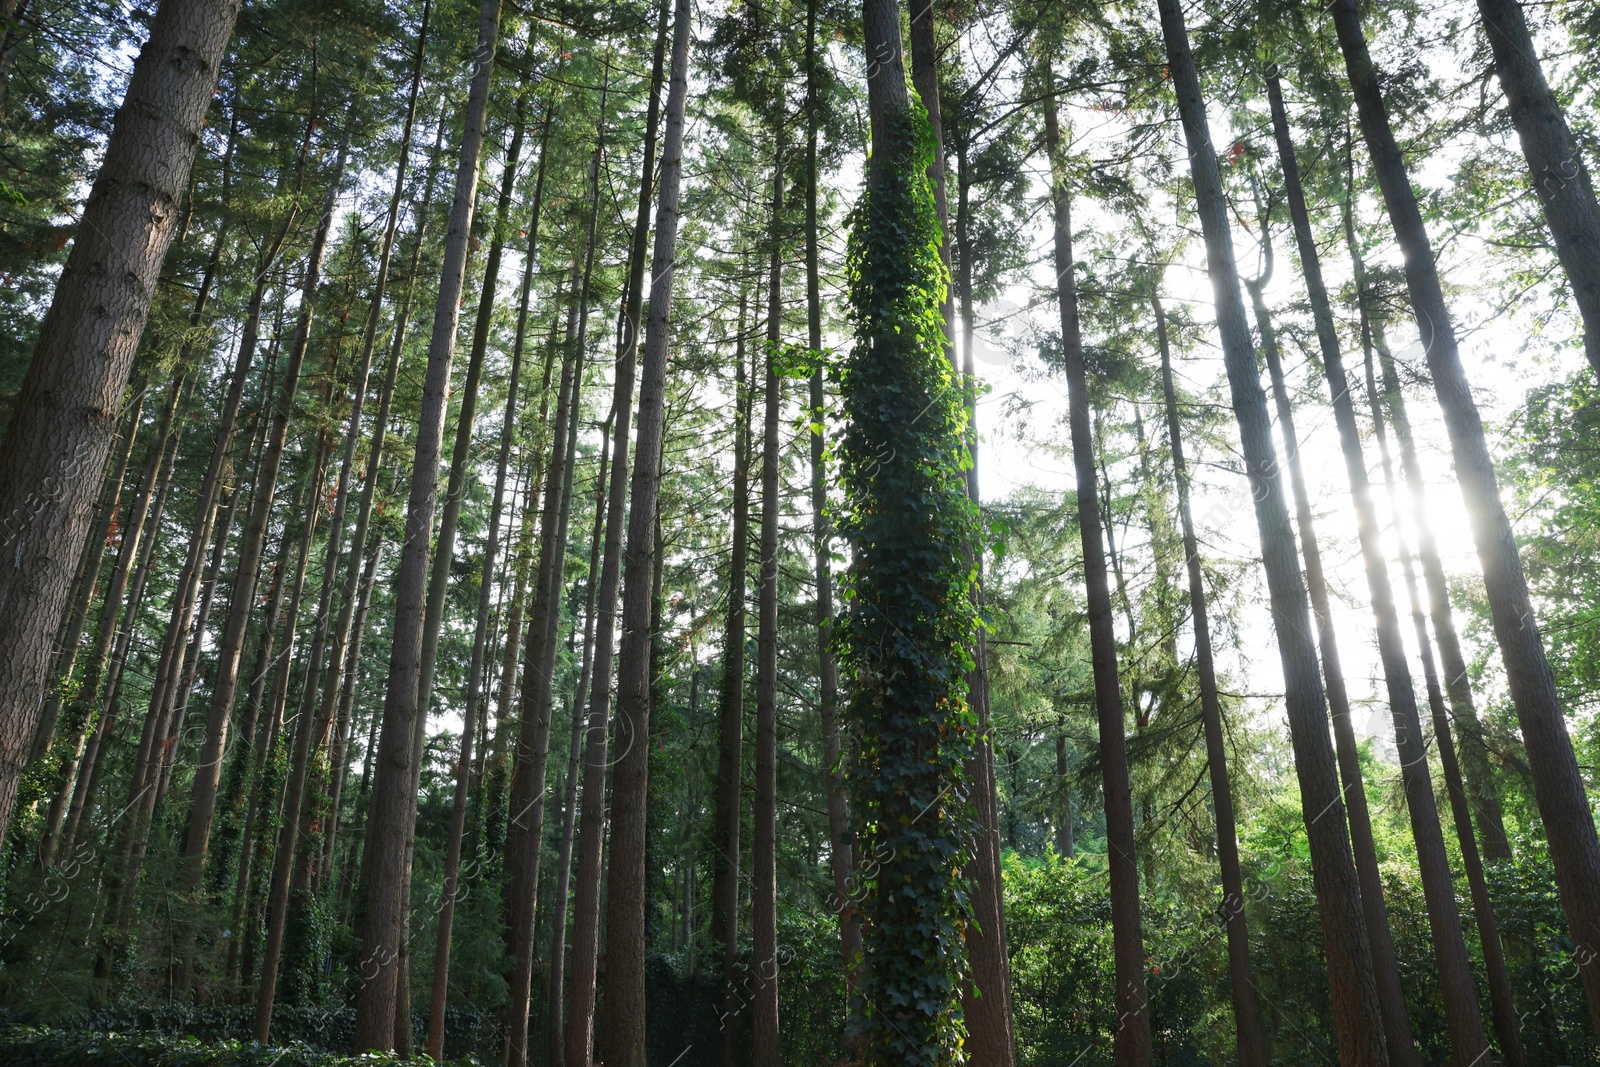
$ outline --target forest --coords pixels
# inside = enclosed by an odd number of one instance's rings
[[[1577,1067],[1600,1053],[1600,201],[1600,6],[1579,0],[0,0],[0,1063],[22,1067],[336,1067],[443,1062],[511,1067]]]

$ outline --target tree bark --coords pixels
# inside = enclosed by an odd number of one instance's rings
[[[74,549],[82,544],[104,473],[127,382],[219,75],[221,61],[240,7],[237,0],[165,0],[156,12],[107,144],[106,154],[83,211],[72,250],[47,313],[0,454],[0,535],[12,564],[0,571],[0,796],[0,837],[9,830],[16,791],[40,711],[40,692],[48,667],[54,629],[65,608],[76,561]]]
[[[1402,250],[1408,289],[1452,447],[1453,458],[1483,570],[1494,630],[1527,750],[1537,804],[1545,827],[1556,879],[1582,979],[1591,1016],[1600,1025],[1600,937],[1600,843],[1551,672],[1511,526],[1504,509],[1480,417],[1465,374],[1429,238],[1387,116],[1386,106],[1353,0],[1333,0],[1332,13],[1353,91],[1362,129],[1396,237]]]
[[[611,1067],[645,1067],[645,998],[646,816],[649,756],[651,565],[655,549],[653,531],[659,494],[665,394],[681,187],[691,14],[689,0],[675,0],[671,74],[666,109],[649,303],[641,362],[638,424],[623,575],[622,636],[618,658],[617,701],[618,758],[614,768],[607,915],[607,981],[600,1028],[604,1036],[602,1061]]]
[[[633,407],[655,163],[665,62],[669,8],[675,12],[682,31],[686,63],[688,15],[680,0],[661,0],[647,109],[644,149],[612,399],[611,475],[607,490],[605,543],[596,610],[596,636],[585,747],[577,848],[577,871],[573,903],[571,989],[565,1030],[565,1059],[568,1067],[590,1064],[593,1054],[603,845],[605,832],[611,680],[629,479],[629,428]],[[674,78],[680,78],[678,31],[675,25],[673,43]],[[679,143],[681,147],[682,96],[678,100]]]
[[[1417,852],[1452,1052],[1457,1062],[1472,1063],[1486,1058],[1488,1050],[1437,809],[1417,703],[1356,420],[1349,379],[1346,374],[1276,74],[1274,69],[1266,75],[1274,130],[1301,262],[1357,520],[1358,536],[1371,600],[1412,830]],[[1249,285],[1285,434],[1292,433],[1292,417],[1279,354],[1259,284]],[[1272,253],[1267,225],[1263,223],[1263,242],[1269,273]],[[1299,466],[1298,446],[1289,444],[1290,465]]]
[[[1076,498],[1083,559],[1104,794],[1116,985],[1114,1002],[1120,1019],[1114,1038],[1117,1067],[1148,1067],[1153,1063],[1135,840],[1123,699],[1118,667],[1115,625],[1103,536],[1097,473],[1075,279],[1068,180],[1053,96],[1045,106],[1046,138],[1050,156],[1054,218],[1054,257],[1062,338],[1063,366],[1069,393],[1069,420],[1076,479]]]
[[[355,1051],[392,1049],[397,1005],[409,994],[398,984],[398,959],[408,922],[403,906],[406,880],[405,849],[392,846],[409,838],[413,827],[408,825],[420,752],[414,750],[412,738],[418,715],[425,591],[445,417],[487,115],[494,56],[499,34],[500,0],[482,0],[474,70],[463,120],[463,135],[423,392],[423,403],[415,449],[406,519],[406,537],[395,582],[395,615],[389,673],[364,853],[365,911],[360,936],[362,981],[356,993]]]
[[[1318,901],[1340,1061],[1348,1067],[1375,1067],[1386,1064],[1382,1021],[1358,882],[1352,860],[1332,748],[1328,740],[1327,708],[1317,678],[1317,653],[1309,633],[1307,597],[1295,558],[1294,541],[1272,444],[1269,416],[1241,297],[1225,202],[1199,81],[1178,0],[1159,0],[1163,33],[1187,143],[1227,373],[1257,520],[1285,686],[1285,697]]]

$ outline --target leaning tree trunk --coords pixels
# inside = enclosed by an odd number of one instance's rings
[[[1332,747],[1328,739],[1327,709],[1319,683],[1316,646],[1311,641],[1306,593],[1295,557],[1295,546],[1271,437],[1270,421],[1241,296],[1224,196],[1197,72],[1178,0],[1159,0],[1163,34],[1187,143],[1226,368],[1255,510],[1285,686],[1285,698],[1311,856],[1314,889],[1318,900],[1340,1060],[1347,1067],[1377,1067],[1386,1063],[1382,1019],[1362,911],[1361,892],[1352,861]]]
[[[76,239],[46,316],[0,452],[0,540],[11,563],[0,571],[0,765],[0,838],[8,831],[23,764],[35,731],[56,622],[63,616],[74,568],[104,473],[126,385],[220,73],[221,61],[239,10],[238,0],[164,0],[157,10],[108,140],[105,156],[76,230]]]
[[[1334,0],[1332,10],[1363,132],[1394,231],[1401,248],[1411,304],[1421,330],[1428,365],[1443,414],[1484,577],[1494,630],[1526,747],[1536,800],[1544,826],[1570,936],[1579,947],[1600,944],[1600,846],[1581,773],[1576,761],[1511,526],[1504,509],[1480,417],[1462,363],[1429,238],[1387,116],[1386,105],[1353,0]],[[1581,974],[1591,1016],[1600,1026],[1600,954],[1587,949],[1573,954]]]
[[[1354,177],[1348,173],[1343,211],[1345,240],[1351,256],[1363,346],[1376,349],[1383,376],[1385,404],[1400,445],[1401,463],[1412,504],[1411,513],[1429,600],[1429,608],[1444,674],[1443,682],[1452,713],[1454,729],[1460,737],[1466,780],[1484,853],[1490,863],[1512,857],[1497,783],[1492,768],[1484,730],[1475,708],[1471,683],[1453,613],[1448,586],[1433,531],[1420,464],[1396,370],[1375,307],[1357,240],[1350,191]]]
[[[573,906],[571,988],[565,1030],[565,1060],[568,1067],[580,1067],[593,1059],[601,896],[602,856],[605,832],[611,684],[618,597],[621,581],[624,525],[629,485],[629,428],[633,405],[647,247],[665,59],[669,6],[676,12],[687,50],[687,8],[678,0],[661,0],[645,129],[645,139],[613,391],[610,483],[607,488],[605,543],[596,608],[596,635],[585,746]],[[674,28],[674,70],[679,69],[677,32]],[[680,146],[683,98],[677,99]]]
[[[412,742],[418,710],[426,584],[449,383],[462,300],[500,14],[500,0],[482,0],[474,71],[463,121],[463,135],[423,392],[423,402],[415,449],[406,519],[406,534],[395,582],[395,615],[387,690],[364,848],[365,910],[360,938],[363,982],[357,990],[354,1044],[358,1051],[392,1048],[397,1005],[406,992],[398,987],[398,958],[408,919],[402,907],[406,880],[405,849],[394,845],[408,838],[415,766],[422,756]]]
[[[1562,269],[1567,276],[1582,323],[1585,352],[1592,367],[1600,374],[1600,211],[1588,172],[1560,105],[1548,83],[1520,0],[1478,0],[1477,5],[1494,59],[1495,70],[1506,97],[1510,115]]]
[[[1357,520],[1358,533],[1403,778],[1453,1055],[1459,1063],[1475,1063],[1487,1057],[1488,1051],[1437,808],[1411,672],[1390,579],[1348,379],[1344,365],[1275,70],[1267,74],[1275,136],[1301,262]],[[1249,286],[1286,438],[1292,432],[1292,418],[1279,354],[1259,285]],[[1289,442],[1290,464],[1299,466],[1298,446]],[[1263,224],[1263,246],[1270,265],[1270,235]]]
[[[1062,336],[1063,367],[1069,395],[1069,423],[1076,478],[1076,497],[1086,593],[1105,810],[1115,969],[1115,1003],[1119,1020],[1113,1049],[1118,1067],[1150,1067],[1153,1061],[1139,892],[1139,877],[1125,728],[1125,714],[1117,658],[1117,644],[1103,529],[1074,266],[1068,178],[1054,98],[1045,105],[1046,139],[1050,157],[1054,219],[1054,258]]]
[[[774,174],[766,342],[758,600],[755,770],[752,864],[752,935],[755,978],[754,1001],[754,1067],[779,1067],[780,1053],[777,929],[778,589],[778,538],[781,515],[780,440],[782,393],[779,365],[782,323],[782,254],[781,231],[783,184],[783,136],[779,130]]]
[[[670,312],[675,281],[674,262],[678,234],[691,14],[689,0],[676,0],[670,84],[666,108],[649,303],[640,368],[638,424],[627,527],[617,685],[617,761],[614,765],[607,912],[607,981],[598,1031],[604,1036],[602,1061],[612,1067],[645,1067],[645,942],[647,813],[649,756],[651,565],[655,549],[653,534],[660,485],[667,359],[671,338]]]
[[[1196,666],[1217,835],[1218,857],[1224,896],[1218,913],[1225,927],[1239,1067],[1266,1067],[1270,1062],[1260,1018],[1249,948],[1248,929],[1230,775],[1228,771],[1219,688],[1215,672],[1204,578],[1190,502],[1190,480],[1182,443],[1181,426],[1172,372],[1166,316],[1158,295],[1151,296],[1161,360],[1162,385],[1187,570]],[[1058,763],[1064,763],[1064,750],[1058,737]]]

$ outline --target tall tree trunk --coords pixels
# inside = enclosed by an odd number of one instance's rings
[[[1009,959],[1007,949],[993,738],[991,733],[986,631],[978,629],[973,649],[973,666],[967,676],[971,704],[977,713],[978,729],[975,754],[968,767],[979,830],[973,847],[972,898],[976,929],[967,934],[971,981],[963,988],[963,1002],[974,1059],[1006,1067],[1015,1062]],[[981,515],[981,492],[978,467],[977,384],[975,357],[975,312],[973,290],[973,251],[970,240],[970,194],[972,174],[964,141],[958,148],[959,170],[955,232],[959,266],[956,282],[962,317],[962,368],[967,424],[965,439],[968,452],[967,492],[975,511]],[[975,542],[969,552],[975,569],[974,602],[981,612],[983,601],[983,546]]]
[[[752,863],[752,930],[754,974],[754,1067],[777,1067],[780,1062],[779,999],[777,941],[777,782],[778,740],[777,706],[778,674],[778,539],[782,505],[780,490],[782,384],[777,365],[782,337],[782,288],[783,134],[779,130],[774,173],[766,341],[758,599],[755,772]]]
[[[735,1025],[744,1003],[737,979],[739,908],[741,893],[744,708],[746,681],[746,625],[748,602],[749,511],[752,393],[747,380],[746,341],[748,294],[741,288],[734,358],[734,456],[729,570],[719,698],[719,730],[716,790],[714,799],[712,936],[722,947],[723,1012],[721,1018],[723,1067],[737,1067],[740,1028]]]
[[[1114,997],[1120,1023],[1115,1034],[1115,1059],[1119,1067],[1149,1067],[1153,1060],[1145,966],[1130,777],[1125,732],[1125,715],[1117,658],[1117,643],[1099,499],[1099,488],[1075,279],[1068,179],[1054,97],[1045,104],[1046,138],[1050,156],[1054,218],[1054,250],[1064,369],[1069,393],[1069,419],[1076,480],[1076,497],[1084,570],[1105,807],[1116,985]]]
[[[1377,632],[1379,648],[1416,849],[1453,1054],[1458,1063],[1472,1063],[1486,1058],[1488,1050],[1436,804],[1415,692],[1390,579],[1353,403],[1304,195],[1276,69],[1266,75],[1275,136],[1301,262],[1357,520],[1358,535]],[[1286,439],[1294,430],[1279,352],[1259,284],[1248,283]],[[1264,221],[1262,238],[1268,273],[1271,268],[1270,234]],[[1301,463],[1297,444],[1288,443],[1291,469]]]
[[[450,945],[473,756],[473,736],[482,701],[482,675],[485,661],[508,467],[514,435],[522,369],[522,349],[519,344],[513,351],[487,536],[481,570],[479,601],[468,673],[461,748],[447,842],[442,903],[438,918],[427,1036],[428,1055],[436,1060],[443,1060],[444,1018],[448,988]],[[493,297],[516,164],[526,126],[520,99],[512,145],[507,154],[495,227],[474,334],[472,359],[481,365],[493,311]],[[541,148],[540,172],[543,176],[546,148]],[[530,240],[528,259],[533,260],[533,245]],[[461,438],[458,430],[457,449],[461,454]],[[530,227],[537,234],[537,216]]]
[[[932,321],[945,301],[949,271],[929,252],[939,237],[926,131],[907,94],[897,7],[891,0],[864,0],[863,13],[871,142],[866,188],[850,240],[857,276],[850,295],[858,324],[841,391],[847,420],[842,453],[854,595],[847,625],[848,666],[855,675],[850,709],[862,727],[852,807],[863,864],[873,865],[862,903],[864,969],[854,1010],[866,1064],[946,1064],[960,1057],[956,1025],[966,909],[959,868],[973,827],[968,804],[951,794],[962,789],[975,741],[961,667],[975,632],[969,552],[976,532],[962,471],[966,414],[946,331]]]
[[[398,958],[408,922],[403,906],[407,876],[404,849],[392,846],[409,838],[415,770],[422,756],[412,745],[418,711],[426,583],[445,417],[487,115],[494,56],[499,34],[500,0],[482,0],[473,75],[463,119],[463,135],[427,365],[406,517],[406,537],[395,582],[395,615],[387,690],[364,852],[365,911],[360,936],[363,980],[356,993],[355,1050],[392,1048],[397,1006],[408,993],[398,984]]]
[[[1181,425],[1173,379],[1166,316],[1158,295],[1151,296],[1161,360],[1162,385],[1187,570],[1196,667],[1199,684],[1223,895],[1219,913],[1225,925],[1239,1067],[1266,1067],[1270,1063],[1258,1010],[1255,981],[1249,953],[1248,927],[1231,784],[1223,732],[1221,704],[1213,657],[1206,592],[1190,500],[1190,479],[1182,442]],[[1058,763],[1064,762],[1064,750],[1058,738]]]
[[[65,608],[76,561],[73,549],[82,545],[105,469],[126,386],[219,75],[221,61],[240,7],[238,0],[165,0],[157,10],[108,140],[105,156],[77,226],[75,242],[47,313],[0,452],[0,515],[8,516],[0,533],[12,564],[0,571],[0,794],[0,838],[8,831],[17,788],[34,733],[56,625]]]
[[[197,761],[179,892],[193,895],[202,884],[224,754],[238,687],[240,664],[250,617],[256,598],[256,583],[281,463],[309,342],[323,262],[347,159],[350,139],[348,132],[340,143],[308,257],[301,294],[301,304],[282,382],[274,403],[262,459],[257,472],[250,516],[242,537],[228,616],[218,653],[205,738]],[[187,935],[180,949],[180,970],[187,986],[192,944]]]
[[[1318,900],[1340,1060],[1347,1067],[1375,1067],[1386,1063],[1383,1023],[1363,916],[1361,894],[1351,856],[1333,751],[1328,739],[1327,707],[1317,679],[1317,650],[1310,637],[1306,593],[1295,557],[1294,542],[1271,438],[1270,421],[1241,296],[1224,196],[1193,56],[1178,0],[1159,0],[1168,59],[1184,127],[1227,373],[1257,520],[1285,686],[1285,697]]]
[[[606,781],[612,700],[611,677],[622,566],[624,526],[629,486],[629,427],[633,409],[653,184],[665,61],[669,7],[681,25],[686,64],[687,8],[680,0],[660,0],[645,130],[645,139],[612,399],[611,475],[607,490],[605,543],[596,611],[596,638],[586,734],[573,908],[571,987],[566,1023],[565,1060],[568,1067],[581,1067],[593,1059],[601,894],[602,857],[606,822]],[[678,30],[674,27],[673,71],[679,70]],[[680,144],[683,102],[680,96],[677,110]],[[681,149],[674,169],[681,168]]]
[[[605,127],[609,67],[600,100],[600,120],[590,166],[584,247],[581,262],[574,259],[567,319],[567,345],[557,403],[540,526],[540,556],[526,643],[517,755],[513,763],[505,856],[509,902],[506,933],[512,963],[506,1056],[508,1067],[522,1067],[528,1060],[527,1032],[537,935],[537,907],[542,854],[555,662],[558,649],[563,581],[587,341],[587,329],[599,210],[600,170],[605,144]]]
[[[649,302],[640,369],[639,409],[623,577],[621,632],[617,684],[617,760],[614,767],[607,914],[607,980],[599,1030],[604,1036],[602,1061],[612,1067],[645,1067],[645,919],[647,810],[649,757],[651,565],[655,549],[652,538],[660,487],[665,391],[681,187],[691,14],[689,0],[675,0],[671,72],[666,108]]]
[[[1557,98],[1549,86],[1520,0],[1478,0],[1477,5],[1494,59],[1496,74],[1506,97],[1509,112],[1562,269],[1567,276],[1581,320],[1585,352],[1592,367],[1600,374],[1600,212],[1590,178]]]
[[[1351,257],[1363,347],[1368,350],[1376,348],[1383,376],[1385,404],[1400,444],[1401,462],[1412,504],[1412,518],[1429,599],[1429,608],[1444,674],[1443,680],[1461,747],[1471,799],[1484,854],[1492,862],[1512,857],[1497,784],[1492,770],[1485,733],[1474,704],[1471,683],[1454,618],[1447,582],[1432,529],[1425,486],[1397,372],[1379,321],[1356,236],[1350,189],[1354,176],[1347,171],[1347,193],[1343,204],[1344,232]]]
[[[596,598],[600,567],[600,551],[604,529],[609,451],[602,446],[594,496],[594,512],[586,587],[584,649],[578,682],[573,694],[568,764],[563,811],[563,821],[555,888],[557,896],[552,910],[553,926],[547,1005],[548,1054],[551,1067],[563,1067],[565,1051],[565,1030],[563,1023],[567,921],[576,827],[579,776],[584,745],[585,701],[592,678]],[[608,442],[611,423],[608,418],[601,441]]]
[[[1543,644],[1511,526],[1504,509],[1478,411],[1463,368],[1430,241],[1387,116],[1386,106],[1353,0],[1333,0],[1332,13],[1357,106],[1361,126],[1403,258],[1408,289],[1451,444],[1455,466],[1477,546],[1495,633],[1520,725],[1570,936],[1580,946],[1600,945],[1600,843]],[[1581,973],[1591,1016],[1600,1026],[1600,955],[1587,948],[1573,957]]]
[[[819,166],[818,154],[819,120],[817,25],[819,0],[808,0],[807,5],[805,243],[808,345],[815,363],[808,392],[813,556],[816,588],[815,617],[818,665],[818,699],[823,747],[823,784],[828,816],[829,863],[833,881],[833,906],[838,915],[842,956],[852,992],[856,983],[856,961],[861,949],[860,929],[852,896],[853,857],[850,845],[839,712],[837,666],[830,640],[834,607],[831,561],[832,527],[827,511],[828,485],[825,406],[818,202]]]

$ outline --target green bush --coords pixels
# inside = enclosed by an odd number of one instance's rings
[[[421,1064],[434,1062],[425,1057],[409,1058],[389,1053],[370,1053],[357,1056],[325,1052],[301,1043],[267,1046],[236,1041],[207,1042],[195,1037],[109,1032],[80,1032],[32,1027],[13,1027],[0,1031],[0,1060],[12,1067],[246,1067],[380,1067],[384,1065]],[[462,1064],[475,1064],[480,1062],[469,1057]]]

